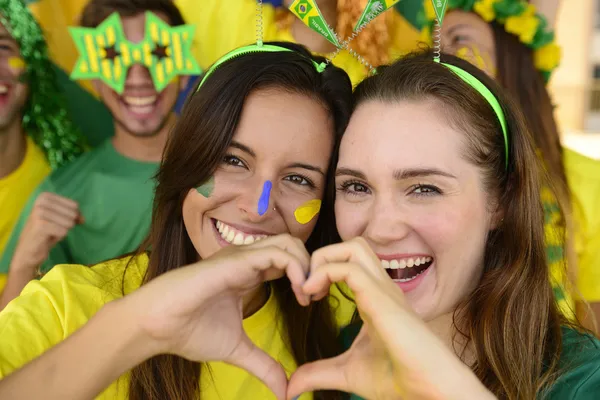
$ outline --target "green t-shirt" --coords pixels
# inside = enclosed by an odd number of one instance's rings
[[[52,192],[76,201],[84,218],[84,223],[76,226],[70,230],[66,238],[53,247],[48,258],[41,267],[45,273],[55,265],[64,263],[95,264],[135,250],[148,233],[150,223],[155,184],[153,177],[157,171],[158,163],[140,162],[123,156],[115,150],[109,139],[95,149],[83,155],[73,162],[55,171],[41,183],[31,196],[23,210],[0,259],[0,273],[7,273],[17,242],[38,195],[43,192]]]
[[[562,367],[565,371],[549,389],[547,393],[539,396],[539,400],[595,400],[600,399],[600,340],[590,335],[581,333],[569,328],[563,328],[563,349],[560,362]],[[353,324],[343,329],[340,335],[344,348],[349,348],[360,329],[360,324]],[[349,400],[363,400],[358,396],[352,394]]]

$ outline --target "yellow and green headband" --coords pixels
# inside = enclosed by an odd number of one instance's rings
[[[79,53],[79,57],[71,75],[71,79],[100,79],[119,94],[123,92],[128,69],[135,64],[139,64],[145,67],[150,71],[155,88],[160,93],[177,75],[193,75],[200,74],[201,70],[192,54],[192,45],[195,29],[193,25],[171,26],[151,12],[146,12],[146,23],[144,40],[138,43],[132,43],[126,39],[119,14],[114,12],[96,28],[73,27],[69,29]]]
[[[556,43],[554,33],[544,17],[536,12],[535,6],[523,0],[444,0],[449,10],[455,9],[475,13],[488,23],[494,21],[504,27],[507,32],[518,37],[520,42],[534,50],[534,65],[542,74],[547,82],[552,73],[560,63],[561,55],[561,49]],[[429,33],[436,19],[435,6],[432,2],[426,1],[424,5],[424,16],[426,20],[425,33]],[[436,0],[436,3],[442,1]]]

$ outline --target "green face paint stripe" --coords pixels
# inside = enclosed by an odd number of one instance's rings
[[[197,192],[201,194],[203,196],[207,198],[211,195],[214,189],[215,182],[213,176],[211,176],[207,182],[196,188]]]

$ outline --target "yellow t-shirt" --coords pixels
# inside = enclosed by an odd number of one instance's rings
[[[573,217],[575,225],[575,248],[578,260],[577,269],[577,288],[585,300],[589,302],[600,302],[600,160],[592,159],[564,147],[563,154],[563,160],[570,190],[573,210]]]
[[[256,42],[256,0],[238,0],[234,2],[219,0],[202,0],[202,6],[198,7],[198,0],[175,0],[187,23],[196,26],[194,54],[200,66],[205,70],[222,56],[228,52],[238,47]],[[416,49],[421,33],[416,29],[395,10],[388,10],[394,17],[393,29],[390,33],[390,41],[391,45],[389,51],[391,61],[412,50]],[[275,8],[265,3],[262,8],[263,12],[262,24],[264,41],[281,41],[296,42],[288,29],[280,29],[276,23]],[[354,86],[367,76],[368,70],[354,57],[344,50],[333,59],[333,64],[345,70],[349,75]]]
[[[105,304],[137,289],[141,283],[148,264],[148,257],[144,255],[132,260],[124,271],[130,257],[113,260],[90,267],[79,265],[65,265],[54,267],[43,279],[29,283],[20,296],[11,302],[0,314],[0,379],[29,362],[66,338],[85,323]],[[201,375],[202,398],[206,400],[220,400],[250,398],[257,399],[275,399],[274,395],[257,379],[241,369],[219,362],[210,362],[211,374],[205,373]],[[275,298],[272,294],[266,304],[257,312],[243,321],[243,328],[253,342],[282,364],[289,375],[296,369],[296,364],[281,335],[281,319],[277,316],[279,309]],[[337,289],[332,289],[332,304],[335,308],[336,321],[340,327],[349,324],[355,309],[354,304],[346,299]],[[105,390],[98,398],[107,400],[127,399],[129,375],[125,374]],[[303,395],[302,400],[312,399],[312,394]]]
[[[42,151],[38,148],[30,137],[26,138],[26,150],[24,159],[20,166],[12,173],[0,180],[0,255],[2,254],[8,240],[22,209],[33,191],[50,172],[50,168],[46,159]],[[0,292],[4,286],[6,279],[5,274],[0,274]]]

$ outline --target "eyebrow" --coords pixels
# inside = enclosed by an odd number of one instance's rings
[[[247,146],[240,143],[236,141],[232,141],[230,145],[230,147],[233,147],[238,149],[248,154],[253,157],[256,157],[256,155],[254,151]]]
[[[457,30],[465,28],[470,28],[472,27],[468,24],[457,24],[448,29],[448,30],[447,34],[450,35],[454,33]]]
[[[288,164],[287,168],[299,168],[317,172],[318,173],[324,176],[325,176],[325,172],[320,168],[319,167],[308,164],[302,163],[294,163],[289,165]]]
[[[442,176],[450,178],[457,179],[455,175],[433,168],[419,168],[415,169],[403,169],[395,170],[392,177],[396,180],[403,180],[418,177],[432,176],[433,175]],[[335,176],[351,176],[355,177],[359,179],[366,180],[365,174],[360,171],[348,168],[338,168],[336,171]]]
[[[16,43],[15,39],[10,35],[6,33],[0,33],[0,40],[7,40]]]
[[[394,171],[393,175],[394,179],[399,180],[403,180],[412,178],[430,176],[434,175],[457,179],[455,175],[445,172],[435,168],[418,168],[414,169],[399,169]]]
[[[344,176],[346,175],[356,177],[356,178],[366,180],[366,176],[361,172],[360,171],[348,168],[337,168],[336,171],[335,176]]]

